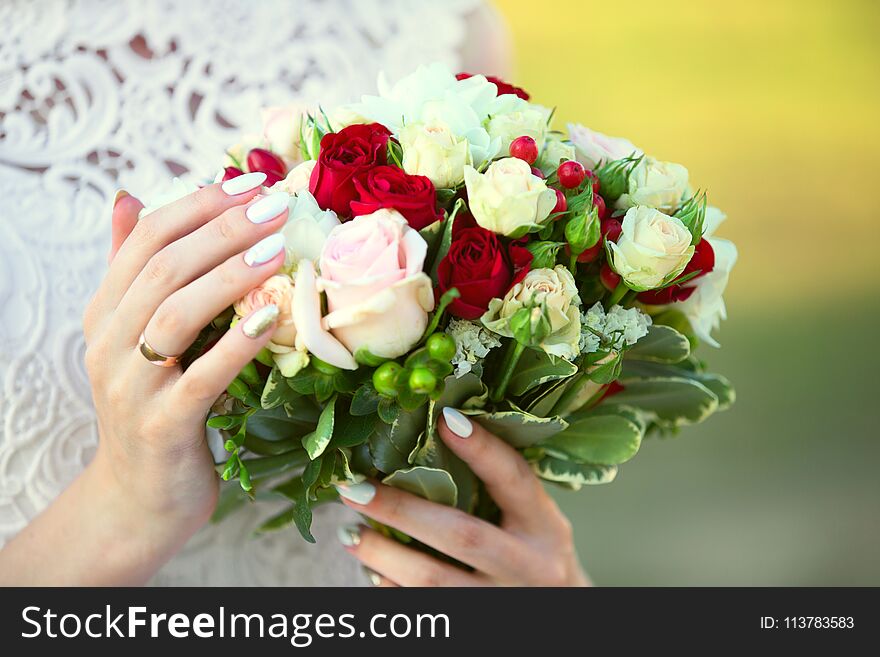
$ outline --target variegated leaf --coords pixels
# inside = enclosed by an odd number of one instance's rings
[[[423,466],[415,466],[410,468],[394,472],[383,479],[383,483],[413,493],[433,502],[450,506],[456,506],[458,494],[456,485],[450,473],[440,469]]]
[[[677,363],[687,358],[690,353],[690,344],[687,337],[670,327],[656,324],[650,327],[647,335],[638,340],[638,342],[626,351],[625,358],[656,362],[669,363]]]
[[[580,464],[548,456],[533,464],[533,468],[537,476],[548,481],[564,484],[571,488],[576,490],[584,485],[595,485],[609,483],[617,476],[617,466],[608,466],[588,464]]]

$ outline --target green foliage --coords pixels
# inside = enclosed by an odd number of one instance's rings
[[[310,459],[314,460],[321,455],[329,444],[333,436],[334,422],[335,422],[334,413],[336,398],[334,395],[329,401],[323,409],[319,418],[318,423],[314,431],[302,438],[302,444],[308,454]]]
[[[644,156],[637,157],[633,154],[625,158],[607,162],[594,171],[600,182],[602,194],[606,201],[611,204],[618,200],[621,195],[628,191],[628,179],[632,169],[640,163]]]
[[[458,495],[457,487],[450,473],[445,470],[423,466],[414,466],[409,468],[398,470],[389,475],[382,480],[384,484],[402,489],[420,496],[432,502],[449,506],[456,506]]]
[[[557,260],[560,249],[566,244],[563,242],[540,240],[533,240],[526,244],[526,248],[533,254],[533,260],[531,264],[531,269],[544,268],[552,268],[557,264]]]
[[[690,354],[690,344],[686,336],[669,326],[655,324],[648,328],[648,333],[627,350],[625,358],[663,363],[677,363],[687,358]]]
[[[612,413],[602,409],[587,415],[573,418],[570,425],[541,444],[546,453],[557,458],[561,458],[583,464],[593,464],[611,466],[623,463],[630,459],[638,452],[646,427],[634,414],[623,412]]]
[[[542,442],[564,430],[569,426],[567,421],[559,417],[542,418],[522,410],[508,401],[501,406],[508,409],[489,412],[481,411],[472,411],[466,412],[484,428],[498,436],[514,447],[519,448],[525,448]]]
[[[676,211],[673,216],[678,217],[689,231],[692,237],[692,245],[698,244],[702,238],[707,202],[707,198],[705,192],[699,192],[684,202]]]
[[[578,370],[577,366],[565,359],[548,355],[543,349],[527,349],[521,356],[508,384],[507,391],[510,395],[519,396],[538,386],[548,382],[567,378],[574,375]]]
[[[553,482],[563,484],[575,491],[584,485],[593,485],[609,483],[617,476],[617,466],[608,466],[576,463],[561,459],[547,456],[532,464],[534,471],[542,479]]]

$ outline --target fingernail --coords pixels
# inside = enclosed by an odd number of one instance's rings
[[[381,576],[374,571],[368,568],[364,567],[364,571],[370,582],[374,586],[379,586],[381,583]]]
[[[453,434],[461,438],[467,438],[472,434],[473,426],[470,420],[456,409],[448,407],[443,408],[443,415],[447,426]]]
[[[365,481],[363,482],[354,484],[336,485],[336,489],[341,496],[357,504],[364,505],[369,504],[375,496],[376,488],[370,483]]]
[[[359,545],[361,541],[361,535],[360,528],[355,525],[350,525],[346,526],[342,526],[337,529],[337,536],[339,541],[346,547],[355,547]]]
[[[228,180],[221,184],[221,188],[224,193],[231,196],[241,194],[252,190],[262,185],[265,181],[267,177],[265,173],[259,172],[251,172]]]
[[[113,207],[115,208],[122,198],[130,195],[125,189],[120,189],[116,192],[113,203]]]
[[[256,338],[262,335],[277,319],[279,315],[279,308],[272,303],[253,312],[242,324],[242,331],[248,338]]]
[[[252,223],[259,224],[266,222],[276,217],[288,208],[289,194],[285,192],[277,192],[262,198],[250,206],[246,212],[246,216]]]
[[[284,236],[278,232],[265,238],[253,246],[245,253],[244,258],[245,263],[249,266],[254,266],[266,263],[282,251],[285,246]]]

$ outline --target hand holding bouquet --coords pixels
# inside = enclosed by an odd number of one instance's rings
[[[539,478],[573,489],[611,481],[649,433],[672,433],[732,404],[734,393],[725,377],[707,372],[692,352],[700,341],[718,346],[711,334],[726,313],[721,296],[737,254],[732,243],[713,236],[724,215],[691,187],[685,167],[652,158],[628,142],[570,125],[568,137],[550,128],[551,110],[533,103],[523,90],[479,75],[453,75],[440,66],[423,68],[392,86],[380,79],[378,95],[329,111],[272,110],[264,133],[232,148],[218,181],[261,171],[266,177],[262,203],[286,204],[289,218],[280,233],[264,240],[266,250],[283,238],[285,266],[215,319],[181,360],[186,367],[245,316],[276,324],[269,345],[244,369],[214,406],[208,425],[222,431],[228,458],[217,466],[223,478],[241,484],[224,490],[218,516],[246,500],[268,495],[288,499],[289,508],[263,525],[263,531],[294,525],[310,541],[311,508],[370,478],[494,522],[499,511],[482,481],[437,436],[437,421],[443,409],[456,409],[521,452]],[[381,525],[387,535],[410,539]]]

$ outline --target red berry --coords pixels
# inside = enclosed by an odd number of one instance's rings
[[[277,175],[280,179],[284,177],[287,171],[286,165],[280,157],[270,151],[260,148],[255,148],[250,150],[247,156],[247,164],[249,172],[255,172],[259,171],[268,174],[272,173]]]
[[[531,173],[536,176],[543,179],[544,177],[544,173],[539,168],[532,166],[531,169]]]
[[[591,180],[592,185],[594,194],[599,194],[600,188],[600,182],[598,176],[591,170],[587,169],[585,172],[586,176]]]
[[[566,188],[576,188],[583,182],[586,172],[583,166],[579,162],[572,160],[568,160],[559,165],[557,172],[558,179],[561,185]]]
[[[554,190],[556,194],[556,204],[553,209],[551,214],[566,211],[567,207],[567,200],[564,194],[559,190]]]
[[[523,135],[513,140],[510,145],[509,152],[512,157],[520,159],[531,165],[535,162],[538,156],[538,148],[536,142],[532,137]]]
[[[608,214],[606,205],[603,197],[594,191],[593,202],[597,209],[597,212],[600,220],[604,220]]]
[[[596,245],[585,250],[577,256],[577,262],[583,264],[591,263],[597,259],[603,248],[602,240],[599,240]],[[570,246],[566,244],[565,249],[566,255],[570,257],[571,253]]]
[[[224,182],[230,179],[243,175],[243,172],[239,168],[235,167],[225,167],[223,176],[221,182]]]
[[[607,263],[602,265],[600,272],[600,278],[601,282],[609,291],[613,291],[617,287],[621,280],[621,278],[617,273],[612,270],[610,266]]]
[[[601,221],[600,227],[602,235],[609,241],[616,242],[622,231],[621,222],[615,218],[609,218]]]

